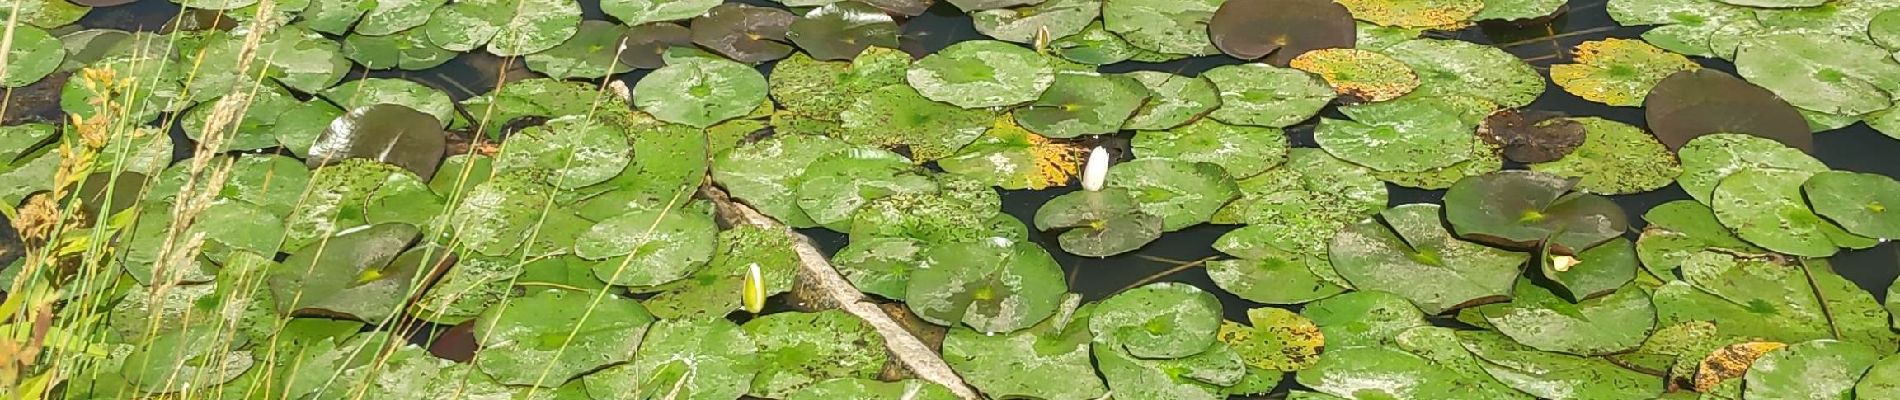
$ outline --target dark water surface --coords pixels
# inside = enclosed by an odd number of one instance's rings
[[[1201,267],[1179,268],[1177,263],[1222,256],[1209,245],[1234,226],[1203,225],[1170,234],[1136,252],[1108,258],[1079,258],[1059,250],[1054,235],[1032,234],[1032,238],[1049,250],[1068,272],[1072,289],[1095,301],[1132,285],[1152,281],[1179,281],[1206,288],[1223,300],[1229,319],[1244,320],[1246,308],[1260,306],[1217,290]],[[1645,27],[1617,27],[1603,8],[1606,0],[1575,0],[1562,16],[1540,24],[1520,26],[1483,25],[1456,32],[1427,34],[1431,36],[1497,45],[1545,72],[1551,64],[1568,63],[1568,50],[1580,42],[1610,38],[1639,38]],[[356,71],[351,77],[401,77],[437,87],[459,100],[491,90],[499,75],[511,80],[532,76],[518,64],[479,52],[464,55],[444,66],[424,71]],[[1815,135],[1816,156],[1834,169],[1900,176],[1900,142],[1859,124]],[[904,23],[902,49],[919,56],[937,51],[955,42],[986,38],[974,30],[970,18],[945,2]],[[1882,300],[1900,270],[1900,245],[1885,243],[1875,248],[1842,252],[1831,260],[1837,271]],[[98,9],[78,23],[84,27],[154,30],[179,13],[179,7],[165,0],[142,0],[134,4]],[[1528,108],[1580,116],[1595,116],[1646,127],[1641,108],[1614,107],[1582,100],[1552,85]],[[1209,56],[1156,64],[1131,62],[1101,67],[1102,72],[1149,70],[1194,75],[1214,67],[1242,62],[1225,56]],[[1639,217],[1652,206],[1689,197],[1674,185],[1654,192],[1613,197],[1631,215],[1634,230],[1644,226]],[[1044,202],[1074,188],[1042,191],[1005,191],[1002,196],[1004,211],[1028,222]],[[1444,191],[1427,191],[1391,186],[1391,205],[1440,201]],[[829,253],[846,245],[845,235],[820,229],[805,230]],[[1317,147],[1311,136],[1313,121],[1287,129],[1297,147]],[[598,9],[598,0],[582,0],[587,19],[607,19]],[[1722,60],[1697,59],[1703,66],[1733,73],[1733,66]],[[619,77],[631,84],[646,73],[642,70]],[[778,7],[769,0],[741,0],[748,4]],[[1289,378],[1280,391],[1293,384]],[[769,71],[770,63],[759,67]]]

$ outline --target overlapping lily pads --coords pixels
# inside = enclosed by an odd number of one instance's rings
[[[1575,192],[1575,181],[1557,176],[1527,171],[1504,171],[1463,179],[1446,193],[1446,218],[1459,236],[1497,245],[1524,248],[1541,243],[1552,245],[1562,254],[1573,254],[1622,235],[1628,228],[1627,218],[1620,206],[1601,196]]]

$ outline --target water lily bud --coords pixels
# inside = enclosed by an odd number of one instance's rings
[[[765,301],[765,295],[766,291],[758,263],[751,263],[745,276],[742,293],[742,305],[745,310],[751,313],[756,314],[762,311]]]
[[[1110,157],[1105,148],[1097,146],[1093,149],[1084,167],[1082,179],[1082,185],[1085,191],[1099,191],[1104,187],[1110,161]]]

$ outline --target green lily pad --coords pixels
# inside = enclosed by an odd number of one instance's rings
[[[616,53],[627,28],[605,21],[581,21],[574,35],[558,45],[545,51],[527,55],[523,59],[527,68],[557,79],[586,78],[591,79],[632,71],[631,66],[620,63]]]
[[[1207,26],[1224,0],[1195,0],[1185,1],[1163,0],[1104,0],[1102,6],[1102,18],[1105,29],[1117,35],[1134,47],[1159,53],[1196,56],[1218,54],[1219,50],[1209,41]]]
[[[677,47],[693,47],[690,29],[673,23],[655,22],[626,28],[619,42],[625,49],[619,49],[618,59],[620,63],[633,68],[646,69],[659,68],[665,66],[666,53]]]
[[[1457,333],[1465,348],[1484,361],[1483,369],[1505,384],[1538,397],[1547,398],[1577,396],[1581,398],[1652,398],[1664,392],[1665,383],[1662,378],[1623,368],[1602,359],[1588,358],[1565,354],[1541,352],[1514,342],[1502,335],[1486,332],[1466,331]]]
[[[1486,6],[1472,19],[1477,20],[1494,20],[1513,21],[1532,20],[1555,15],[1565,7],[1566,1],[1558,0],[1486,0]]]
[[[1544,278],[1554,284],[1553,291],[1573,302],[1610,293],[1636,278],[1639,261],[1634,247],[1629,240],[1619,238],[1582,251],[1574,257],[1552,254],[1550,246],[1541,246],[1537,260]]]
[[[1877,238],[1900,238],[1900,213],[1896,213],[1888,207],[1900,207],[1900,183],[1891,178],[1881,175],[1840,171],[1817,172],[1803,184],[1804,193],[1814,212],[1826,217],[1853,234]]]
[[[1122,188],[1108,188],[1100,191],[1078,191],[1059,196],[1046,203],[1038,210],[1035,220],[1037,230],[1064,230],[1058,240],[1064,250],[1084,257],[1105,257],[1136,250],[1162,236],[1162,219],[1141,210],[1131,192]]]
[[[905,297],[917,316],[932,323],[948,326],[965,325],[984,332],[1005,333],[1027,328],[1054,313],[1067,289],[1061,268],[1047,252],[1029,242],[998,238],[990,240],[933,245],[924,256],[921,268],[911,271]]]
[[[1315,115],[1338,95],[1320,78],[1299,70],[1276,67],[1264,64],[1243,64],[1213,68],[1200,75],[1209,80],[1219,89],[1221,105],[1207,116],[1232,124],[1284,127],[1304,121]]]
[[[1229,321],[1223,323],[1218,332],[1218,340],[1228,345],[1251,367],[1279,371],[1292,372],[1310,367],[1317,361],[1325,344],[1324,336],[1313,322],[1295,313],[1284,309],[1267,307],[1250,309],[1247,313],[1250,325],[1243,325]]]
[[[527,174],[500,174],[470,189],[445,217],[447,224],[464,246],[483,255],[499,257],[509,255],[518,249],[545,214],[556,188],[542,183],[538,177]]]
[[[974,387],[983,392],[998,397],[1014,396],[1061,400],[1082,400],[1099,398],[1108,390],[1096,373],[1090,359],[1090,333],[1087,326],[1088,309],[1077,310],[1080,296],[1070,294],[1055,315],[1026,330],[1000,335],[991,335],[964,328],[951,329],[943,339],[943,351],[945,362]]]
[[[711,169],[713,179],[737,198],[791,226],[800,228],[816,226],[798,205],[795,189],[799,186],[799,177],[810,163],[842,148],[838,141],[822,136],[788,135],[775,135],[760,141],[743,145],[721,153],[715,158]]]
[[[1644,101],[1647,122],[1661,142],[1679,152],[1691,141],[1702,136],[1722,133],[1749,134],[1767,138],[1804,150],[1811,150],[1813,142],[1808,123],[1800,112],[1772,92],[1730,75],[1710,69],[1677,72],[1658,83]],[[1689,189],[1692,195],[1707,194],[1702,193]]]
[[[386,69],[423,70],[439,66],[454,58],[457,53],[439,48],[429,41],[422,29],[411,29],[387,35],[375,36],[352,34],[345,38],[341,52],[351,60],[372,69]]]
[[[1575,302],[1560,297],[1549,290],[1525,280],[1517,284],[1513,300],[1509,303],[1474,308],[1494,329],[1519,343],[1544,351],[1593,356],[1624,352],[1638,347],[1649,335],[1654,327],[1656,311],[1647,293],[1632,284],[1606,296]]]
[[[1113,64],[1128,60],[1141,50],[1134,47],[1117,35],[1105,29],[1099,20],[1089,23],[1080,33],[1052,40],[1048,45],[1048,49],[1065,60],[1090,65],[1104,65]]]
[[[1297,372],[1297,380],[1301,385],[1320,392],[1344,398],[1363,399],[1386,398],[1458,398],[1474,384],[1475,380],[1433,363],[1426,359],[1398,349],[1380,346],[1376,347],[1349,347],[1326,351],[1312,367]]]
[[[1678,149],[1678,155],[1681,159],[1683,172],[1676,180],[1693,198],[1706,204],[1711,204],[1712,194],[1718,183],[1731,174],[1744,169],[1782,169],[1813,172],[1827,171],[1828,167],[1813,157],[1768,138],[1744,134],[1720,133],[1697,137]]]
[[[1045,0],[948,0],[949,3],[963,11],[968,12],[974,12],[989,9],[1030,5],[1043,2]]]
[[[502,303],[511,294],[512,282],[524,272],[525,266],[516,260],[507,258],[466,255],[457,257],[453,266],[410,305],[408,313],[421,319],[440,324],[453,325],[473,320],[492,306]]]
[[[1355,18],[1383,26],[1426,28],[1453,30],[1470,24],[1487,5],[1488,1],[1484,0],[1348,0],[1339,2],[1350,10]]]
[[[1607,195],[1640,193],[1659,189],[1672,183],[1682,174],[1682,167],[1668,148],[1640,128],[1601,118],[1586,117],[1564,119],[1581,125],[1586,133],[1582,145],[1559,160],[1530,165],[1533,171],[1578,179],[1576,189],[1582,192]]]
[[[1828,232],[1842,229],[1809,210],[1802,196],[1800,185],[1815,173],[1810,171],[1749,168],[1740,170],[1723,178],[1715,188],[1709,203],[1720,221],[1735,231],[1739,237],[1769,250],[1800,256],[1823,257],[1835,254],[1839,246]]]
[[[602,295],[547,288],[510,301],[504,306],[494,307],[483,313],[475,323],[475,335],[482,347],[481,356],[476,358],[475,365],[498,382],[515,385],[551,386],[604,366],[630,360],[643,342],[642,337],[654,319],[638,302],[613,295]]]
[[[609,284],[638,287],[659,285],[683,278],[700,268],[712,257],[716,245],[717,226],[711,217],[691,211],[653,210],[632,212],[601,221],[576,240],[575,253],[585,259],[619,261],[600,264],[594,268],[596,276]]]
[[[872,200],[902,193],[925,193],[935,191],[938,187],[905,157],[885,150],[860,148],[848,148],[822,156],[811,162],[797,180],[796,204],[816,223],[840,231],[848,230],[848,222],[857,209]]]
[[[1675,277],[1674,272],[1689,255],[1708,249],[1722,249],[1742,254],[1761,254],[1767,252],[1742,240],[1720,223],[1710,208],[1691,200],[1678,200],[1658,205],[1642,216],[1650,225],[1644,229],[1636,245],[1639,258],[1646,269],[1660,277]]]
[[[1726,4],[1711,0],[1668,0],[1656,1],[1634,0],[1614,0],[1607,3],[1605,8],[1613,19],[1620,24],[1629,26],[1656,25],[1642,35],[1644,40],[1661,48],[1688,55],[1709,57],[1733,55],[1740,37],[1752,30],[1763,28],[1757,20],[1753,9]]]
[[[11,88],[25,86],[39,81],[57,69],[65,57],[66,53],[61,41],[55,38],[42,29],[31,26],[15,26],[12,32],[11,47],[7,49],[7,60],[4,73],[0,75],[0,86]]]
[[[993,190],[986,185],[970,193],[955,193],[946,181],[945,190],[935,193],[912,193],[898,194],[873,200],[855,210],[849,222],[849,232],[852,240],[863,240],[873,238],[902,237],[929,243],[944,243],[976,240],[999,236],[989,223],[999,217],[999,205]],[[1010,220],[1015,230],[1022,231],[1021,224],[1008,217],[1000,217]]]
[[[1338,3],[1324,0],[1240,0],[1223,2],[1208,23],[1208,33],[1213,44],[1223,52],[1233,57],[1248,60],[1266,58],[1265,62],[1275,65],[1285,66],[1298,56],[1313,50],[1336,48],[1352,48],[1357,37],[1352,13]]]
[[[278,333],[275,323],[280,317],[273,308],[272,292],[259,282],[269,270],[281,266],[273,261],[253,253],[237,252],[226,257],[216,271],[191,271],[207,273],[203,279],[144,279],[155,284],[131,287],[122,300],[108,312],[107,331],[130,342],[150,340],[175,331],[211,328],[225,329],[226,340],[241,344],[246,340],[270,337]],[[170,284],[163,281],[199,282],[209,280],[210,284]],[[183,272],[183,267],[177,271],[163,271],[168,274]]]
[[[434,267],[423,263],[421,259],[407,260],[400,256],[421,234],[416,227],[404,224],[382,224],[346,231],[324,240],[322,245],[293,252],[284,262],[284,268],[267,279],[280,313],[285,314],[307,309],[318,309],[351,316],[363,321],[379,321],[397,311],[416,284],[410,280],[418,273]]]
[[[1334,286],[1349,287],[1350,283],[1338,276],[1326,259],[1327,245],[1337,230],[1384,209],[1387,202],[1386,184],[1371,176],[1366,168],[1339,160],[1318,149],[1290,149],[1288,162],[1282,166],[1239,182],[1243,196],[1216,212],[1211,221],[1217,223],[1243,223],[1272,234],[1270,241],[1304,259],[1315,276]],[[1269,253],[1258,257],[1235,253],[1243,258],[1270,258]]]
[[[717,246],[713,258],[704,269],[687,278],[654,288],[658,292],[644,303],[656,317],[671,319],[709,317],[724,315],[743,308],[742,296],[736,295],[744,290],[746,276],[753,265],[758,266],[763,290],[761,294],[767,297],[791,291],[799,260],[793,246],[791,237],[779,230],[753,226],[736,226],[719,232]]]
[[[1900,371],[1900,357],[1890,355],[1876,362],[1870,366],[1866,373],[1854,387],[1852,392],[1859,396],[1874,398],[1885,396],[1900,395]]]
[[[285,219],[285,251],[294,251],[350,228],[370,224],[372,214],[387,218],[384,211],[397,211],[397,214],[424,213],[410,216],[425,219],[441,210],[428,208],[426,204],[399,204],[394,206],[409,208],[387,209],[390,205],[377,204],[371,201],[385,193],[413,192],[418,188],[426,192],[426,184],[409,172],[396,166],[363,159],[348,159],[340,163],[313,170],[308,187],[299,193],[294,207]]]
[[[437,119],[407,106],[392,104],[377,104],[354,109],[329,124],[316,139],[306,152],[308,165],[313,168],[336,163],[344,159],[362,158],[395,165],[413,172],[422,180],[431,179],[444,155],[446,135]]]
[[[1038,0],[1038,4],[1012,8],[994,8],[971,12],[970,16],[978,32],[998,40],[1034,45],[1039,35],[1046,35],[1048,40],[1067,37],[1081,32],[1100,16],[1102,0]]]
[[[1288,145],[1285,132],[1275,128],[1231,125],[1210,119],[1203,119],[1184,126],[1164,131],[1139,131],[1131,143],[1138,157],[1174,158],[1189,161],[1214,163],[1221,166],[1231,176],[1242,180],[1283,164]]]
[[[1463,179],[1446,193],[1446,217],[1460,237],[1515,248],[1528,248],[1546,241],[1560,254],[1574,254],[1619,236],[1628,230],[1627,218],[1620,206],[1601,196],[1574,192],[1575,181],[1548,174],[1524,171],[1504,171]]]
[[[1370,50],[1343,48],[1328,48],[1305,52],[1289,61],[1290,67],[1320,76],[1338,93],[1358,102],[1378,102],[1398,98],[1416,89],[1420,83],[1417,75],[1410,67],[1390,56]]]
[[[1176,231],[1207,222],[1214,213],[1242,194],[1235,180],[1216,164],[1164,158],[1143,158],[1110,167],[1107,177],[1108,188],[1125,188],[1132,195],[1142,211],[1162,218],[1164,231]]]
[[[1528,255],[1491,248],[1457,239],[1445,230],[1439,215],[1440,206],[1425,204],[1413,204],[1396,207],[1381,213],[1384,222],[1373,220],[1346,227],[1335,236],[1331,245],[1330,258],[1336,270],[1357,289],[1386,291],[1405,297],[1429,314],[1509,297],[1511,287]]]
[[[1335,275],[1330,279],[1321,277],[1316,271],[1323,269],[1333,274],[1333,267],[1325,254],[1311,254],[1301,248],[1304,244],[1288,242],[1275,231],[1259,226],[1247,226],[1229,232],[1216,240],[1214,248],[1240,259],[1218,260],[1207,263],[1207,273],[1218,287],[1244,299],[1269,304],[1300,304],[1343,293],[1345,289],[1331,281],[1342,280]]]
[[[201,56],[194,58],[195,67],[176,66],[172,68],[193,68],[200,73],[185,82],[198,100],[248,89],[256,84],[259,77],[271,77],[286,86],[304,93],[318,92],[339,82],[349,72],[350,64],[335,41],[296,26],[287,26],[267,33],[257,44],[246,44],[245,35],[220,32],[208,34]],[[248,52],[270,55],[257,57],[246,69],[240,69],[241,56]]]
[[[1220,94],[1211,81],[1203,77],[1191,77],[1156,71],[1135,71],[1124,74],[1142,83],[1151,93],[1149,100],[1138,109],[1135,114],[1126,121],[1121,129],[1152,130],[1172,129],[1195,120],[1219,107]]]
[[[126,356],[120,371],[126,382],[148,393],[161,394],[202,387],[209,388],[231,381],[252,367],[255,362],[250,353],[235,349],[242,343],[232,343],[216,326],[198,326],[161,335]]]
[[[1451,166],[1472,156],[1472,141],[1479,140],[1474,134],[1478,125],[1460,115],[1461,108],[1451,103],[1430,97],[1414,97],[1409,100],[1399,100],[1354,106],[1340,110],[1355,120],[1322,119],[1313,136],[1323,149],[1337,157],[1378,171],[1421,172]]]
[[[454,102],[443,92],[413,81],[390,78],[367,78],[335,86],[321,93],[326,98],[339,105],[352,110],[379,104],[388,104],[399,105],[434,116],[440,125],[445,126],[456,120]]]
[[[576,115],[556,118],[543,124],[520,130],[508,139],[495,159],[494,168],[504,171],[537,171],[546,174],[547,183],[563,189],[581,188],[603,182],[621,174],[631,160],[632,152],[627,135],[621,128],[608,122]]]
[[[1862,381],[1862,375],[1881,358],[1882,354],[1872,347],[1855,343],[1830,340],[1816,340],[1792,344],[1785,348],[1767,353],[1750,366],[1744,378],[1744,395],[1750,398],[1839,398],[1852,396],[1857,382]]]
[[[1553,82],[1568,92],[1584,99],[1614,106],[1641,106],[1644,99],[1659,82],[1677,72],[1697,70],[1699,66],[1682,55],[1655,47],[1643,41],[1611,38],[1605,40],[1580,43],[1573,50],[1575,63],[1552,65],[1550,71]]]
[[[603,0],[599,6],[605,13],[619,20],[626,26],[636,26],[659,22],[685,20],[704,14],[723,2],[717,0]]]
[[[451,3],[436,9],[422,28],[432,43],[451,51],[470,51],[485,45],[489,53],[503,57],[527,55],[554,48],[576,34],[582,18],[581,4],[572,0],[532,0],[520,1],[498,0],[470,0]]]
[[[948,389],[940,385],[917,379],[906,379],[895,382],[890,382],[861,378],[837,378],[820,382],[790,394],[784,399],[791,400],[862,399],[887,398],[899,398],[921,400],[950,400],[957,399],[956,395]]]
[[[906,238],[873,238],[852,241],[831,258],[835,267],[856,287],[863,292],[891,299],[904,299],[911,275],[923,259],[928,248],[927,244]]]
[[[1682,274],[1704,298],[1675,294],[1667,303],[1662,288],[1655,294],[1660,326],[1668,326],[1688,321],[1733,321],[1719,324],[1724,337],[1753,337],[1785,342],[1794,342],[1823,338],[1833,338],[1874,347],[1884,353],[1900,346],[1899,338],[1887,325],[1889,317],[1872,295],[1832,270],[1823,260],[1811,260],[1795,265],[1768,257],[1742,257],[1704,250],[1688,257],[1683,261]]]
[[[748,394],[768,398],[782,398],[818,383],[835,378],[874,378],[885,364],[887,355],[882,345],[883,341],[872,327],[842,311],[831,310],[814,313],[790,312],[765,315],[748,321],[742,328],[758,347],[756,362],[760,372],[752,381]]]
[[[1416,39],[1395,44],[1381,51],[1412,67],[1422,83],[1416,92],[1435,97],[1470,97],[1484,100],[1503,108],[1520,108],[1526,106],[1544,92],[1544,79],[1530,65],[1499,48],[1462,41],[1437,39]]]
[[[755,64],[783,58],[794,50],[788,42],[787,35],[790,25],[798,18],[793,13],[775,8],[757,7],[738,3],[720,4],[693,20],[690,26],[693,42],[731,60],[749,64]]]
[[[760,73],[746,65],[730,61],[707,59],[680,63],[672,63],[649,74],[638,82],[634,89],[634,102],[640,109],[661,120],[703,128],[722,121],[747,115],[766,100],[766,81]]]
[[[1213,400],[1225,398],[1224,388],[1240,383],[1249,369],[1236,353],[1223,344],[1217,343],[1200,352],[1183,358],[1169,359],[1142,359],[1107,346],[1094,346],[1095,358],[1111,392],[1133,398]]]
[[[1466,391],[1474,398],[1503,399],[1514,399],[1529,400],[1531,396],[1512,388],[1497,380],[1484,370],[1483,361],[1464,348],[1455,329],[1433,326],[1422,326],[1407,329],[1399,334],[1395,341],[1396,347],[1428,360],[1437,365],[1453,372],[1462,378],[1467,387]]]
[[[801,116],[830,121],[840,120],[840,114],[854,105],[859,99],[888,86],[903,84],[905,72],[912,61],[908,54],[885,47],[864,48],[850,63],[819,61],[803,53],[795,53],[775,65],[769,79],[771,96],[782,107]]]
[[[786,37],[815,58],[822,60],[849,60],[859,56],[869,47],[898,48],[899,28],[895,21],[882,10],[871,5],[855,1],[841,1],[813,9],[797,20],[790,24]]]
[[[18,11],[9,11],[17,14],[16,19],[21,23],[45,29],[52,29],[72,24],[82,18],[90,12],[91,7],[70,2],[66,0],[16,0],[8,2],[6,8]]]
[[[1149,100],[1149,91],[1142,83],[1131,77],[1078,72],[1057,73],[1054,82],[1038,99],[1015,111],[1016,121],[1025,128],[1051,138],[1071,138],[1083,135],[1109,134],[1120,130],[1124,123]]]
[[[389,35],[419,27],[426,23],[430,18],[432,11],[444,5],[447,0],[399,0],[395,1],[377,1],[364,13],[354,29],[357,34],[374,36]]]
[[[660,320],[647,327],[633,362],[586,375],[581,378],[588,394],[598,398],[639,398],[645,396],[679,396],[685,398],[738,398],[747,392],[759,367],[754,361],[758,350],[750,337],[736,325],[722,319],[697,318],[676,320]]]
[[[931,100],[907,85],[894,84],[864,94],[838,116],[842,119],[842,131],[835,134],[847,142],[855,144],[885,146],[906,145],[918,160],[931,160],[949,156],[984,133],[995,117],[994,112],[984,109],[967,109]]]
[[[1143,358],[1180,358],[1200,353],[1216,342],[1216,335],[1221,323],[1221,304],[1213,295],[1191,285],[1171,282],[1164,282],[1147,285],[1114,295],[1100,302],[1089,322],[1096,341],[1104,346],[1098,348]]]
[[[918,60],[906,74],[908,83],[926,98],[966,108],[1000,107],[1032,102],[1056,81],[1054,69],[1043,56],[1015,44],[997,41],[973,40],[958,43]]]
[[[1846,37],[1818,34],[1784,33],[1752,37],[1743,41],[1735,57],[1736,67],[1740,75],[1767,88],[1797,107],[1826,113],[1856,115],[1879,111],[1893,107],[1890,92],[1900,91],[1900,80],[1892,78],[1900,75],[1900,62],[1895,61],[1892,51]]]
[[[300,104],[286,91],[273,86],[261,86],[253,92],[247,89],[228,95],[218,97],[187,110],[179,123],[189,139],[202,143],[212,136],[222,138],[220,151],[238,151],[263,149],[277,146],[284,131],[275,126],[284,115],[282,111]],[[228,122],[216,132],[209,132],[208,119],[222,108],[237,120]],[[424,118],[427,123],[434,124],[433,118]]]

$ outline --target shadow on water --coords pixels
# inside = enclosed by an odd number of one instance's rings
[[[1203,268],[1176,268],[1178,264],[1159,260],[1191,261],[1223,256],[1209,246],[1233,226],[1202,225],[1169,234],[1135,253],[1105,258],[1077,257],[1058,250],[1054,235],[1032,234],[1032,239],[1049,249],[1069,274],[1072,289],[1096,301],[1129,286],[1148,281],[1184,282],[1207,288],[1215,287]],[[1579,0],[1570,5],[1566,13],[1546,21],[1524,24],[1486,24],[1455,32],[1434,32],[1427,35],[1495,45],[1543,70],[1568,60],[1568,49],[1581,42],[1611,38],[1638,38],[1645,27],[1618,27],[1603,8],[1607,0]],[[534,76],[516,61],[477,52],[463,55],[443,66],[423,71],[352,71],[350,77],[402,77],[442,89],[458,100],[489,91],[500,79],[513,80]],[[1858,123],[1853,126],[1816,135],[1816,156],[1832,168],[1900,177],[1900,162],[1892,162],[1891,155],[1900,154],[1900,143]],[[982,38],[966,15],[942,1],[924,14],[904,22],[900,48],[916,56],[932,53],[957,42]],[[1884,301],[1887,287],[1900,271],[1900,245],[1885,243],[1875,248],[1843,252],[1832,259],[1837,271]],[[131,5],[98,9],[79,22],[82,27],[154,31],[180,10],[175,4],[162,0],[143,0]],[[1582,116],[1595,116],[1646,127],[1641,108],[1614,107],[1582,100],[1552,85],[1528,108]],[[1159,63],[1128,62],[1100,68],[1104,72],[1147,70],[1194,75],[1218,66],[1241,62],[1224,56],[1209,56]],[[1074,188],[1039,191],[1005,191],[1002,196],[1004,212],[1028,222],[1044,202]],[[1672,186],[1652,192],[1614,197],[1631,215],[1638,230],[1642,213],[1663,202],[1689,198],[1679,187]],[[1444,192],[1391,187],[1390,205],[1441,201]],[[845,235],[820,229],[804,230],[830,254],[846,245]],[[1260,306],[1217,290],[1210,290],[1222,299],[1229,319],[1244,320],[1246,308]],[[1316,119],[1287,129],[1295,147],[1317,147],[1310,135]],[[586,19],[605,19],[596,0],[582,0]],[[1721,60],[1698,59],[1704,66],[1733,73],[1734,67]],[[446,327],[423,326],[416,335],[421,340]],[[616,78],[630,84],[646,74],[639,70]],[[740,0],[750,5],[783,7],[770,0]],[[1338,115],[1331,108],[1321,115]],[[771,63],[758,67],[769,72]]]

